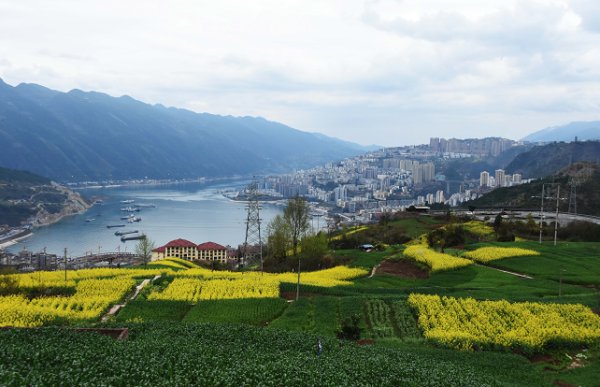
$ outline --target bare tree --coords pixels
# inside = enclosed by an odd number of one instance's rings
[[[154,248],[154,243],[150,239],[146,237],[139,240],[137,245],[136,246],[135,250],[137,255],[139,255],[143,260],[144,266],[146,266],[151,257],[152,251]]]
[[[301,258],[297,251],[300,240],[308,230],[310,226],[309,221],[309,208],[308,204],[304,198],[297,196],[294,198],[289,200],[284,212],[283,218],[288,225],[292,240],[293,254],[298,257],[298,277],[296,293],[296,300],[300,299],[299,298],[300,280]]]

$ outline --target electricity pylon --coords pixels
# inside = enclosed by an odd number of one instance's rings
[[[244,246],[243,257],[244,263],[254,260],[259,259],[262,273],[263,266],[261,231],[260,225],[261,225],[260,211],[261,207],[258,200],[258,184],[255,179],[246,187],[246,192],[248,203],[246,207],[247,211],[246,226],[246,232]]]

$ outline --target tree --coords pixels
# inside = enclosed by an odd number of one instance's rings
[[[154,243],[148,238],[146,237],[139,240],[137,245],[136,246],[135,250],[137,255],[138,255],[142,258],[144,265],[145,266],[146,266],[151,257],[152,251],[154,248]]]
[[[530,212],[527,217],[527,220],[526,225],[527,231],[530,235],[534,235],[536,233],[538,226],[535,221],[532,214]]]
[[[494,222],[493,227],[496,232],[502,227],[503,221],[502,215],[500,212],[495,218]]]
[[[443,253],[445,248],[448,247],[457,246],[463,244],[465,240],[464,234],[464,230],[461,225],[453,224],[449,224],[444,227],[439,228],[434,230],[427,234],[428,244],[432,247],[439,246],[442,253]]]
[[[359,340],[361,333],[360,323],[361,315],[356,314],[346,317],[342,322],[340,329],[336,333],[338,338],[344,340]]]
[[[299,298],[300,278],[301,258],[298,254],[297,248],[302,236],[306,233],[309,228],[309,208],[308,204],[304,198],[297,196],[289,201],[284,211],[283,219],[289,228],[294,256],[298,256],[298,277],[296,293],[296,300],[300,299]]]
[[[291,246],[291,231],[288,224],[282,215],[276,215],[267,226],[267,247],[270,255],[281,263],[285,260],[288,251]]]
[[[322,258],[327,254],[329,249],[326,235],[322,233],[311,235],[307,235],[303,237],[300,243],[301,251],[300,253],[304,262],[305,271],[308,268],[313,270],[321,268]]]
[[[298,246],[302,236],[306,233],[310,226],[309,221],[309,205],[303,197],[296,196],[295,198],[289,200],[284,212],[283,218],[289,229],[293,251],[293,254],[296,255]]]

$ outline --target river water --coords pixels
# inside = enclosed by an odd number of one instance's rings
[[[87,253],[118,251],[134,251],[137,241],[120,242],[120,237],[114,235],[115,231],[137,230],[146,234],[154,243],[156,247],[163,245],[173,239],[184,238],[196,243],[211,241],[224,245],[236,246],[244,242],[246,226],[245,221],[246,215],[245,204],[227,199],[222,193],[226,190],[238,189],[246,185],[249,181],[227,181],[216,183],[190,183],[155,186],[134,186],[107,188],[90,188],[79,191],[85,198],[101,198],[104,203],[95,205],[85,213],[69,217],[49,226],[35,229],[33,235],[6,249],[11,252],[16,252],[24,248],[36,252],[46,248],[48,253],[62,255],[64,248],[68,249],[68,256],[81,256]],[[124,200],[134,200],[134,204],[155,205],[155,208],[144,208],[134,214],[142,218],[141,222],[130,224],[120,218],[127,215],[120,208],[133,205],[120,203]],[[282,207],[274,204],[263,204],[261,212],[261,230],[264,238],[267,223],[276,215],[282,212]],[[106,225],[127,224],[123,227],[108,229]]]

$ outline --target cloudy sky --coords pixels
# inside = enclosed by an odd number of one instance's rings
[[[317,132],[365,144],[395,145],[425,143],[431,136],[452,137],[502,136],[515,139],[545,127],[574,121],[600,119],[600,0],[413,0],[233,1],[67,0],[0,0],[0,78],[12,85],[27,81],[64,91],[75,88],[100,91],[116,96],[127,94],[142,101],[225,115],[260,116],[306,131]]]

